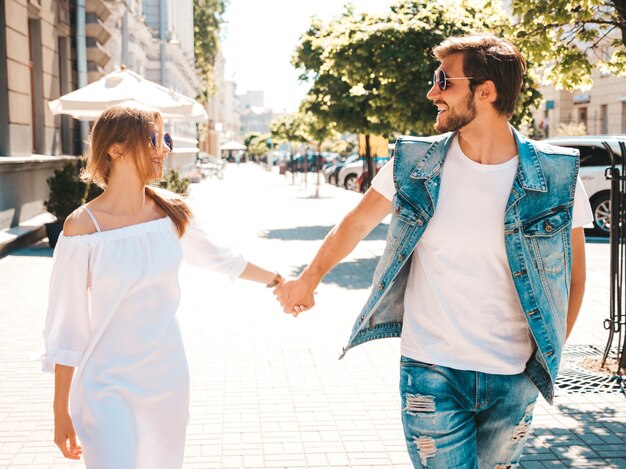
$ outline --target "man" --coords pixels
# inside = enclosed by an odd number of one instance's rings
[[[401,360],[400,383],[403,425],[409,453],[415,468],[506,468],[516,466],[526,441],[538,390],[552,403],[556,375],[564,343],[573,326],[582,301],[585,280],[584,225],[593,220],[588,200],[577,174],[579,163],[576,151],[531,141],[514,130],[508,123],[521,88],[526,65],[520,53],[510,43],[490,35],[448,38],[433,51],[440,63],[427,96],[439,110],[435,126],[441,137],[403,137],[397,140],[394,159],[381,170],[360,203],[328,234],[315,258],[296,280],[285,283],[275,291],[286,313],[298,314],[314,305],[313,294],[321,279],[391,212],[386,248],[374,274],[373,290],[355,325],[346,349],[373,339],[401,335]]]

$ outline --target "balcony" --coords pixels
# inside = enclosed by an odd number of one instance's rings
[[[87,13],[92,13],[96,14],[98,18],[102,21],[106,21],[111,14],[111,10],[110,9],[104,0],[86,0],[85,5],[85,9]]]
[[[87,60],[93,62],[101,67],[103,67],[108,63],[111,58],[109,54],[95,38],[91,37],[86,37],[87,51]]]
[[[87,37],[91,37],[95,39],[101,44],[105,44],[110,38],[112,34],[107,28],[101,19],[94,13],[87,13],[86,18],[86,28],[85,32]]]

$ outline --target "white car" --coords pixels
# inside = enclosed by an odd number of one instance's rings
[[[610,224],[610,181],[605,178],[605,170],[611,166],[611,157],[602,142],[608,142],[619,169],[622,161],[619,140],[626,142],[626,135],[600,135],[594,136],[554,137],[543,140],[551,144],[566,147],[575,148],[580,151],[580,176],[590,201],[594,217],[594,233],[601,235],[608,235]]]
[[[337,184],[344,187],[345,189],[354,191],[358,190],[358,185],[357,183],[358,179],[363,172],[364,166],[364,159],[357,159],[356,161],[345,164],[339,171],[337,175]]]

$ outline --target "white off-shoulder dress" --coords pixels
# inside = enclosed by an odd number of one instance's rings
[[[176,313],[180,297],[178,273],[182,260],[223,273],[234,280],[246,267],[245,259],[213,244],[193,219],[183,237],[179,237],[169,217],[157,220],[103,232],[68,237],[61,234],[55,250],[44,334],[46,350],[43,360],[44,371],[53,372],[55,363],[76,367],[70,394],[70,413],[83,449],[85,464],[90,469],[173,469],[182,467],[189,403],[189,373]]]

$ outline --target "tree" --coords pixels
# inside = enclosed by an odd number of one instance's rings
[[[194,42],[195,64],[200,71],[203,77],[203,88],[200,92],[200,98],[205,102],[214,91],[211,76],[219,48],[219,36],[225,10],[225,0],[194,0],[193,8],[194,14]]]
[[[256,140],[260,137],[260,133],[255,131],[251,131],[244,135],[243,142],[246,147],[249,147],[252,143],[252,142]]]
[[[307,100],[304,100],[295,118],[301,123],[303,134],[306,138],[308,142],[314,142],[317,147],[316,171],[317,173],[315,197],[319,197],[320,175],[321,170],[319,161],[321,149],[323,142],[335,138],[339,136],[336,130],[336,124],[332,123],[328,124],[311,112],[307,110]],[[305,161],[305,181],[308,173],[308,157]]]
[[[538,65],[544,66],[543,76],[558,87],[570,90],[592,86],[591,74],[594,64],[608,72],[618,75],[626,75],[626,0],[585,0],[578,2],[566,0],[512,0],[511,7],[514,15],[519,18],[519,23],[512,28],[512,33],[528,59]]]
[[[249,154],[255,157],[259,157],[267,153],[270,149],[267,141],[270,136],[269,134],[262,135],[258,132],[248,132],[244,137],[244,143],[246,146]]]
[[[336,122],[338,131],[365,134],[365,154],[369,175],[375,174],[375,163],[370,155],[369,137],[372,133],[387,136],[396,133],[431,134],[437,110],[425,97],[432,83],[432,75],[438,64],[430,50],[448,37],[486,31],[502,36],[510,30],[505,13],[495,3],[473,0],[464,0],[452,6],[449,2],[420,0],[398,1],[392,5],[390,12],[378,15],[356,14],[349,5],[341,15],[324,24],[318,19],[313,20],[308,30],[303,34],[292,60],[293,65],[302,70],[301,80],[313,82],[307,100],[306,108],[326,124]],[[513,121],[516,126],[523,119],[530,120],[530,109],[541,98],[531,77],[524,86]]]
[[[304,143],[308,141],[308,136],[304,127],[300,114],[283,115],[272,122],[270,126],[271,137],[278,142],[288,143],[290,150],[290,160],[292,169],[294,164],[293,143]],[[292,183],[295,183],[295,171],[292,171]]]

